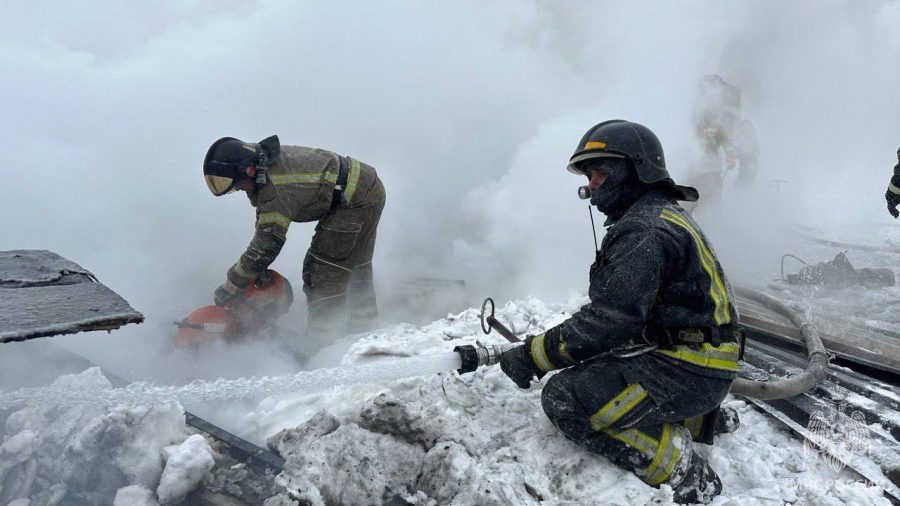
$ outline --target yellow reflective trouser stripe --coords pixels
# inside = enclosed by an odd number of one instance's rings
[[[629,385],[619,394],[603,406],[589,418],[595,430],[601,430],[610,426],[616,421],[623,416],[642,400],[647,397],[647,393],[639,383],[634,383]]]
[[[698,350],[685,345],[679,345],[669,349],[658,349],[654,352],[703,367],[735,371],[738,369],[739,347],[736,343],[725,343],[717,347],[712,346],[710,343],[703,343]]]
[[[709,294],[714,303],[714,321],[719,325],[731,322],[727,291],[718,273],[717,264],[714,257],[697,232],[685,219],[669,209],[663,209],[660,217],[686,230],[693,238],[698,250],[702,267],[707,273],[711,280]]]
[[[542,333],[532,339],[530,351],[532,358],[540,370],[546,372],[556,369],[549,359],[544,348],[545,333]]]
[[[892,183],[889,183],[888,188],[888,190],[892,193],[900,195],[900,188],[899,188]]]
[[[624,443],[630,447],[634,448],[642,453],[648,458],[654,458],[658,452],[659,442],[655,439],[635,429],[628,429],[620,431],[609,429],[602,431],[609,436]]]
[[[700,415],[695,417],[689,418],[684,420],[684,426],[690,431],[691,435],[694,439],[698,438],[702,427],[703,415]]]
[[[661,484],[671,475],[672,471],[679,460],[681,456],[681,451],[676,446],[674,440],[679,434],[678,429],[672,430],[673,426],[669,423],[664,423],[662,433],[657,452],[644,474],[643,480],[650,485],[655,486]]]
[[[269,224],[275,224],[286,230],[288,229],[291,222],[291,219],[281,213],[275,212],[269,212],[265,213],[260,213],[257,223],[258,226]]]
[[[256,277],[255,275],[246,271],[242,266],[239,259],[234,266],[234,270],[239,276],[250,279],[255,279]]]
[[[337,174],[332,172],[325,173],[324,175],[320,172],[313,173],[276,174],[274,175],[271,174],[267,177],[276,185],[301,184],[309,184],[318,183],[323,181],[332,183],[336,183],[337,179]]]
[[[349,204],[357,188],[360,174],[360,164],[358,160],[350,158],[350,168],[346,185],[343,192],[343,200],[345,204]]]

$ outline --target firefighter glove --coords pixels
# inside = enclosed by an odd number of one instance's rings
[[[545,374],[539,370],[530,355],[527,344],[510,349],[502,354],[500,360],[500,365],[503,372],[519,387],[525,389],[529,388],[531,381],[536,375],[539,380]]]
[[[227,307],[229,303],[239,296],[240,296],[243,290],[229,280],[216,289],[214,293],[214,301],[217,306],[223,307]]]

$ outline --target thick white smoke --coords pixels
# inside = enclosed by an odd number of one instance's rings
[[[779,197],[782,221],[888,223],[882,196],[900,137],[900,5],[897,1],[715,2],[525,2],[508,0],[423,3],[171,1],[140,5],[109,1],[16,3],[6,6],[0,22],[0,129],[4,203],[0,223],[0,249],[48,248],[81,263],[147,315],[147,323],[104,335],[81,335],[60,340],[109,365],[131,363],[136,355],[151,357],[145,375],[181,362],[155,359],[174,329],[170,322],[205,303],[252,236],[253,212],[242,196],[211,197],[200,176],[200,162],[210,142],[227,135],[253,141],[278,133],[283,143],[329,148],[375,165],[387,187],[388,202],[379,232],[375,266],[383,300],[399,299],[403,280],[420,277],[463,279],[469,288],[462,305],[475,305],[482,296],[560,298],[584,291],[593,248],[586,206],[574,193],[584,182],[563,169],[579,137],[594,123],[619,116],[646,124],[662,138],[673,177],[682,179],[697,150],[690,114],[697,78],[715,72],[744,91],[744,115],[754,121],[762,147],[759,196],[739,197],[705,218],[724,261],[737,275],[773,269],[776,248],[759,243],[772,219],[770,179],[788,180]],[[290,278],[299,294],[300,264],[313,227],[294,224],[275,267]],[[272,357],[245,349],[203,366],[203,374],[267,371]],[[305,310],[300,296],[293,317]]]

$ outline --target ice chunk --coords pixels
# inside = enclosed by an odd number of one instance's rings
[[[113,506],[158,506],[154,498],[152,491],[140,485],[132,485],[118,489],[116,494]]]
[[[168,504],[177,503],[198,486],[209,471],[214,467],[215,463],[210,446],[203,436],[196,434],[191,436],[178,446],[169,446],[162,451],[166,457],[166,463],[157,492],[161,504]]]

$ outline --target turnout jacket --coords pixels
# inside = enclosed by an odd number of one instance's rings
[[[340,198],[340,202],[334,202],[335,189],[340,169],[340,156],[327,150],[296,146],[281,146],[280,158],[267,169],[267,182],[258,186],[256,193],[248,195],[251,203],[256,209],[256,220],[255,233],[247,249],[227,273],[228,279],[237,286],[243,288],[265,271],[278,255],[286,239],[286,234],[291,222],[303,222],[318,221],[327,215],[334,207],[353,207],[356,190],[367,190],[374,184],[377,176],[373,168],[350,158],[347,181]]]
[[[708,337],[716,327],[717,343],[702,337],[691,345],[674,343],[656,350],[653,354],[699,373],[723,377],[735,377],[738,350],[730,327],[738,320],[732,289],[708,241],[692,218],[667,194],[657,189],[643,195],[609,228],[590,270],[589,302],[567,320],[528,341],[529,353],[540,370],[545,371],[567,367],[618,348],[646,343],[646,329],[671,330],[676,337],[681,329]]]
[[[900,195],[900,160],[894,167],[893,173],[888,186],[888,192],[896,195]]]

